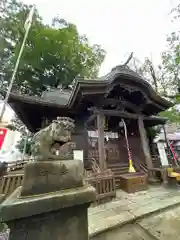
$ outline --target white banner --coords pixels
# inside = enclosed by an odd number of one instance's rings
[[[158,142],[157,145],[159,153],[162,166],[168,166],[169,164],[167,156],[165,150],[164,143],[162,142]]]

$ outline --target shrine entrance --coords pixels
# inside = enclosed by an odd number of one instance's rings
[[[148,142],[144,126],[144,122],[140,116],[134,114],[130,114],[118,110],[94,109],[95,116],[93,126],[97,126],[94,136],[89,133],[89,141],[90,145],[89,150],[89,157],[96,159],[101,169],[111,168],[112,169],[115,165],[118,169],[123,165],[129,166],[129,160],[131,159],[135,168],[139,171],[141,165],[147,164],[149,168],[152,168],[152,165]],[[122,124],[121,126],[122,118],[124,121],[126,126],[128,143],[128,147],[125,135],[125,130]]]
[[[120,150],[119,137],[117,132],[113,132],[107,131],[105,132],[104,133],[104,151],[106,162],[107,163],[120,162],[121,160]],[[98,131],[88,131],[88,146],[89,144],[88,151],[88,156],[89,158],[93,158],[97,161],[99,162],[99,158],[98,139]]]
[[[106,138],[105,143],[106,159],[107,164],[118,163],[116,162],[121,162],[122,159],[121,158],[120,147],[119,142],[119,138],[108,138],[108,141]]]
[[[117,116],[116,117],[112,117],[105,120],[104,133],[104,147],[103,149],[104,161],[107,167],[114,165],[120,165],[129,164],[129,153],[125,136],[125,131],[124,127],[121,123],[122,118]],[[143,152],[141,146],[141,142],[137,120],[128,119],[124,119],[125,124],[127,129],[127,134],[130,151],[133,157],[133,162],[141,159],[144,163]],[[93,131],[88,131],[88,157],[95,159],[100,164],[99,160],[100,156],[99,151],[99,140],[98,129]]]

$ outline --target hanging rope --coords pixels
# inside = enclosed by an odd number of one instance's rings
[[[123,118],[122,121],[124,129],[126,144],[128,154],[129,164],[129,172],[136,172],[133,166],[132,157],[129,145],[128,137],[127,132],[127,127],[125,122]]]

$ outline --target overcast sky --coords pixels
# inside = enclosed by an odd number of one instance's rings
[[[107,52],[106,58],[100,70],[100,75],[103,75],[110,71],[113,66],[123,63],[130,53],[133,51],[136,57],[142,62],[146,56],[152,57],[154,64],[158,64],[160,60],[160,53],[166,49],[166,35],[179,27],[179,26],[172,24],[170,13],[171,9],[179,3],[179,0],[23,0],[24,3],[35,4],[46,23],[50,23],[52,18],[57,15],[77,25],[78,29],[81,34],[86,34],[90,42],[102,45],[102,46]]]
[[[50,22],[53,16],[57,15],[77,25],[78,29],[81,34],[86,34],[91,43],[96,43],[101,45],[107,52],[106,58],[101,68],[100,75],[106,74],[112,67],[123,62],[132,51],[134,52],[136,57],[141,61],[146,57],[152,55],[153,61],[156,65],[160,59],[160,54],[166,47],[166,35],[178,27],[171,24],[170,10],[179,3],[179,0],[22,0],[26,3],[31,3],[35,4],[46,23]]]

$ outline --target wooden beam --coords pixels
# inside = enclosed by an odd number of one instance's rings
[[[36,131],[33,127],[29,118],[27,115],[29,114],[27,113],[26,115],[22,105],[18,104],[11,103],[11,105],[10,105],[14,111],[17,116],[23,123],[28,129],[28,130],[32,132],[36,132]]]
[[[93,113],[97,115],[101,113],[105,115],[106,116],[116,116],[128,118],[133,119],[138,119],[139,115],[140,114],[134,114],[123,111],[117,110],[111,110],[99,109],[101,110],[97,109],[90,109],[88,110],[93,111]]]
[[[98,143],[99,157],[99,161],[100,169],[103,170],[105,169],[105,152],[104,135],[104,116],[102,112],[100,112],[97,116],[97,121],[98,137]]]
[[[139,130],[141,141],[143,152],[145,157],[146,165],[147,163],[147,168],[149,169],[153,168],[153,165],[150,152],[149,144],[146,132],[144,125],[144,122],[142,117],[140,116],[139,115],[138,124]]]
[[[85,124],[86,126],[92,121],[96,118],[97,114],[93,114],[86,120]]]
[[[165,108],[157,103],[151,100],[148,100],[147,105],[152,105],[156,107],[157,108],[161,109],[162,111],[166,109]]]
[[[93,112],[94,115],[96,115],[100,113],[100,112],[106,116],[114,116],[127,118],[132,119],[136,119],[138,120],[140,115],[143,120],[153,120],[151,121],[158,120],[166,121],[167,119],[162,117],[156,116],[147,116],[140,114],[142,113],[138,114],[130,113],[125,111],[119,110],[115,110],[101,109],[91,108],[87,110]]]
[[[119,99],[110,98],[106,98],[100,101],[100,103],[97,103],[102,106],[113,105],[118,105],[120,110],[121,106],[123,108],[128,108],[136,112],[140,112],[140,111],[142,107],[143,106],[139,106],[139,107],[136,105],[132,103],[125,100]]]
[[[101,99],[100,103],[99,101],[100,104],[106,106],[104,105],[109,105],[118,104],[122,103],[122,100],[118,99],[110,98],[106,98],[104,99],[105,98]]]

